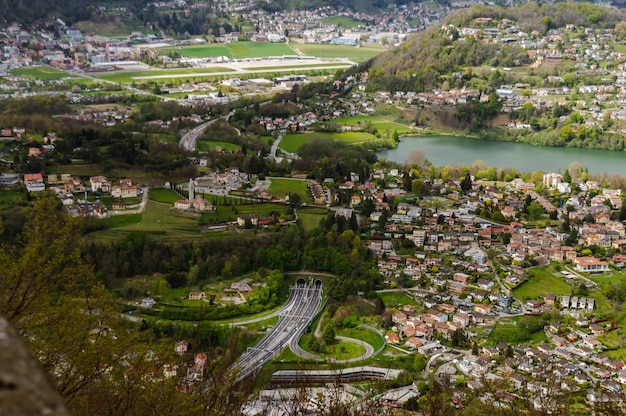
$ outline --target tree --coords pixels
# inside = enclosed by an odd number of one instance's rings
[[[471,190],[472,186],[472,182],[471,177],[469,172],[467,172],[465,178],[462,180],[460,185],[463,192],[467,192],[467,191]]]
[[[323,340],[326,345],[334,345],[336,342],[336,336],[335,331],[332,325],[331,324],[327,324],[324,329],[322,335]]]
[[[537,220],[541,218],[544,212],[542,207],[538,202],[534,201],[529,205],[528,210],[528,214],[529,218],[533,220]]]

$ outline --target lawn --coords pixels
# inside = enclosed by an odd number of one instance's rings
[[[218,146],[225,150],[229,150],[234,152],[240,150],[241,146],[233,143],[216,141],[198,140],[196,143],[196,151],[203,152],[215,150]]]
[[[26,197],[24,192],[20,190],[5,190],[0,192],[0,211],[6,210],[18,206],[26,204]]]
[[[399,291],[392,292],[379,292],[378,295],[383,301],[387,308],[400,308],[404,305],[408,304],[410,305],[417,306],[418,304],[409,296],[403,292]]]
[[[158,188],[153,188],[149,190],[148,196],[150,200],[153,200],[157,202],[169,204],[173,204],[177,201],[181,199],[181,197],[170,189]]]
[[[369,329],[358,327],[354,328],[344,328],[337,331],[337,335],[348,337],[361,340],[371,345],[374,349],[376,351],[384,346],[385,342],[383,337],[379,334]]]
[[[188,216],[184,214],[171,210],[171,204],[148,200],[146,209],[141,216],[141,221],[137,223],[138,215],[134,215],[115,217],[105,220],[109,229],[104,231],[97,232],[92,234],[93,238],[114,239],[120,237],[131,231],[141,231],[159,235],[159,240],[174,240],[179,241],[182,239],[197,238],[201,237],[198,226],[198,217]],[[124,217],[130,217],[128,220]]]
[[[278,178],[268,178],[272,181],[268,191],[272,195],[280,197],[284,197],[291,193],[299,194],[302,198],[302,202],[308,202],[311,200],[307,185],[308,181],[300,179]]]
[[[305,230],[310,231],[318,227],[321,220],[327,217],[325,214],[318,214],[302,212],[298,211],[298,219],[302,222],[302,226]]]
[[[243,41],[227,44],[205,44],[185,46],[174,48],[166,48],[161,51],[166,52],[174,51],[184,57],[194,58],[213,57],[217,57],[224,56],[232,59],[253,58],[258,58],[272,56],[296,55],[296,52],[289,46],[283,43],[259,43],[248,41]]]
[[[301,70],[305,70],[319,68],[326,68],[330,67],[345,68],[349,67],[352,64],[338,62],[334,63],[312,64],[307,64],[307,61],[302,61],[302,63],[298,65],[287,65],[271,66],[249,67],[246,68],[246,71],[258,71],[279,70],[283,71],[289,69]]]
[[[44,66],[36,66],[34,67],[18,68],[12,71],[12,74],[18,76],[23,76],[34,79],[45,81],[66,78],[71,77],[68,73],[57,69],[52,67]]]
[[[398,121],[393,117],[371,116],[359,115],[359,116],[340,118],[331,121],[332,124],[336,124],[356,126],[364,126],[368,123],[381,132],[391,132],[396,131],[400,134],[407,133],[411,133],[413,130],[408,126]]]
[[[326,138],[340,141],[351,144],[361,144],[378,140],[380,139],[370,133],[362,132],[328,133],[326,132],[317,132],[313,133],[309,133],[286,135],[281,141],[278,147],[287,152],[296,153],[299,148],[302,144],[307,143],[314,137]]]
[[[356,27],[364,23],[363,21],[359,21],[345,16],[334,16],[330,17],[325,17],[318,20],[325,24],[335,25],[340,26],[346,28],[351,28]]]
[[[314,56],[322,58],[346,58],[351,60],[360,62],[365,61],[380,54],[386,50],[384,47],[370,46],[362,47],[343,45],[319,44],[307,44],[298,44],[297,47],[304,55],[310,56]]]
[[[534,268],[529,271],[529,280],[526,281],[517,286],[513,291],[515,297],[523,301],[530,299],[535,299],[541,297],[545,294],[549,294],[566,295],[571,294],[571,288],[566,281],[564,277],[559,277],[555,276],[543,268]],[[530,277],[531,273],[535,277]]]

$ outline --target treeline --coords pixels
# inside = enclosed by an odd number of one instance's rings
[[[192,242],[163,243],[145,233],[133,232],[116,242],[92,241],[84,245],[83,254],[86,260],[94,264],[98,275],[110,287],[115,279],[157,273],[188,272],[192,266],[197,268],[198,279],[207,280],[232,277],[264,267],[284,271],[303,269],[328,272],[338,275],[336,285],[339,289],[331,295],[341,298],[359,291],[369,291],[379,285],[379,277],[371,273],[372,265],[366,249],[362,247],[358,234],[349,229],[348,222],[341,225],[333,224],[322,231],[317,230],[309,234],[294,227],[279,233],[271,232],[255,235],[238,235],[217,240],[211,239]]]

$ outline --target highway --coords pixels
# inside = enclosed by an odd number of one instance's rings
[[[234,365],[238,371],[237,380],[238,382],[255,373],[266,363],[274,357],[294,339],[298,340],[311,324],[322,303],[322,284],[320,280],[315,280],[311,285],[307,285],[304,279],[298,279],[296,286],[291,288],[290,297],[285,307],[281,309],[280,317],[278,322],[257,345],[247,350]]]
[[[190,152],[194,152],[197,138],[201,135],[208,126],[217,120],[221,118],[227,120],[234,114],[234,110],[225,115],[221,117],[214,119],[195,127],[184,135],[181,139],[179,145],[186,150]]]

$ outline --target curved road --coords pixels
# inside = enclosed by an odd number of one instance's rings
[[[228,114],[214,119],[199,125],[195,127],[184,135],[180,140],[179,145],[189,152],[193,152],[195,150],[195,146],[197,138],[202,134],[207,127],[219,119],[223,119],[227,120],[234,114],[234,110],[231,110]]]

